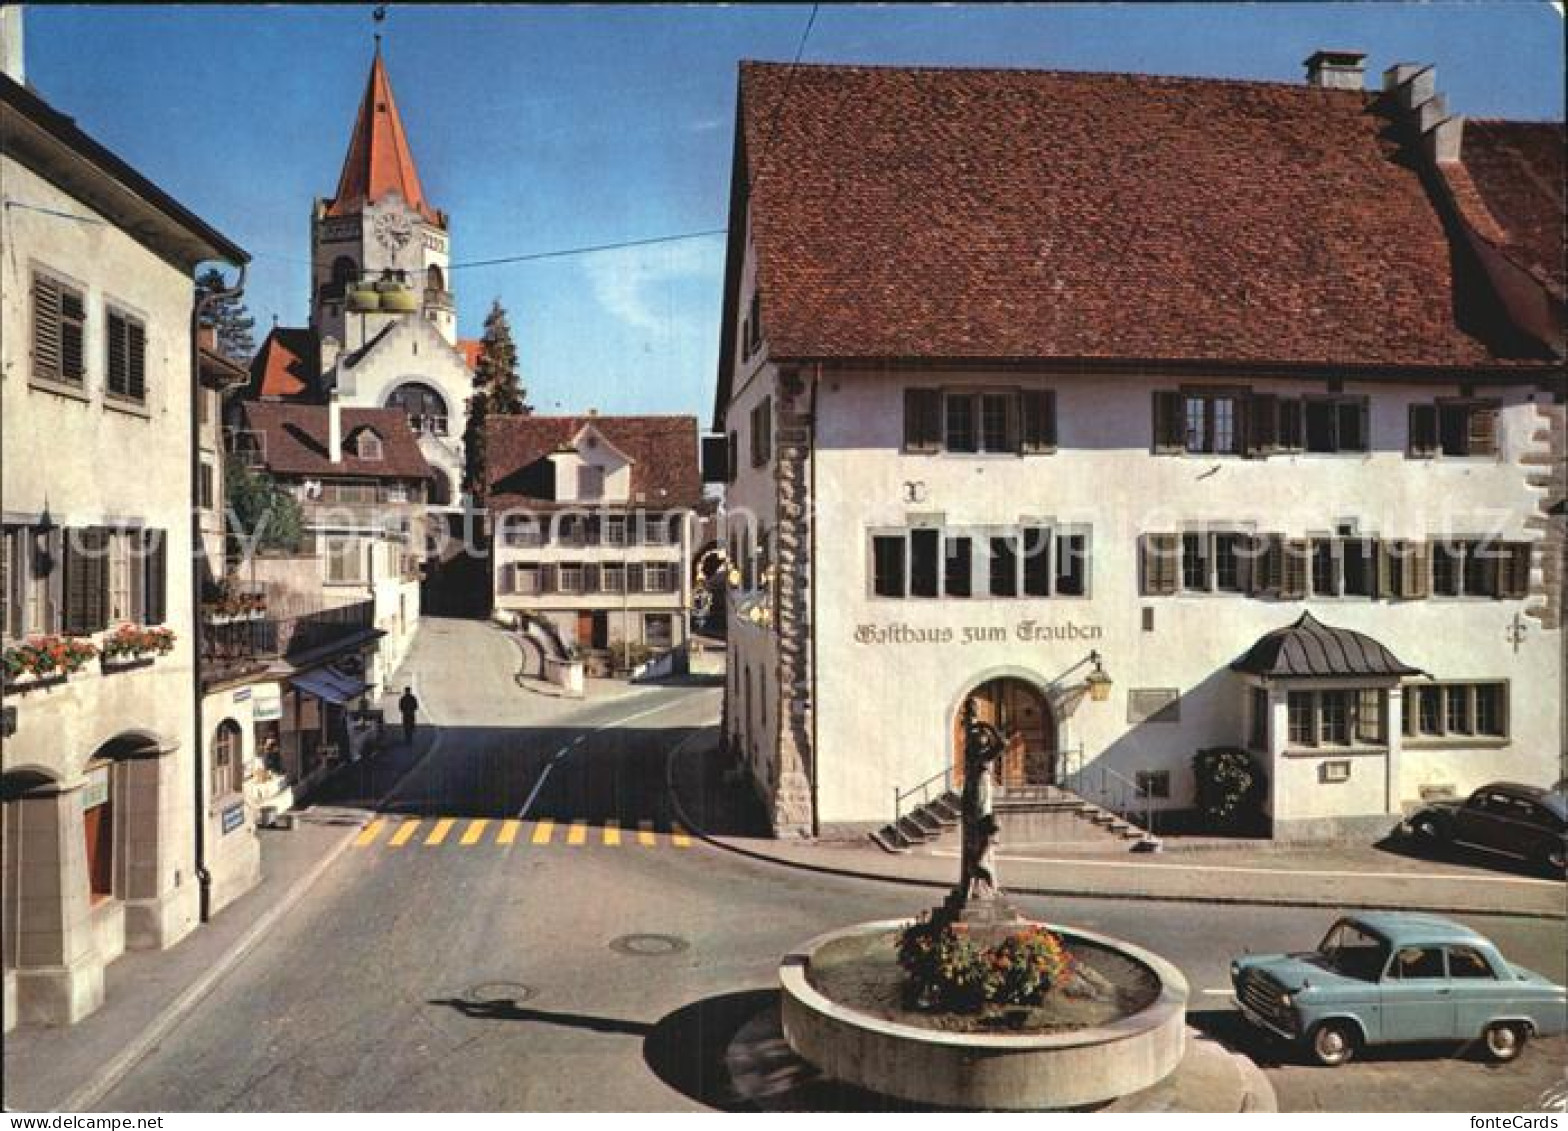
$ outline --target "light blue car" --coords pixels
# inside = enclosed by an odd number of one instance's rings
[[[1461,924],[1431,914],[1382,912],[1351,915],[1336,922],[1314,953],[1249,956],[1231,963],[1235,1005],[1252,1024],[1307,1049],[1320,1065],[1344,1064],[1362,1046],[1404,1042],[1481,1040],[1492,1059],[1505,1062],[1516,1058],[1531,1037],[1561,1034],[1568,1029],[1568,991],[1538,974],[1507,962],[1489,940]]]

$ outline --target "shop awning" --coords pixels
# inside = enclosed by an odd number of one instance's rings
[[[289,680],[294,688],[331,704],[344,705],[360,697],[367,689],[367,685],[358,679],[331,668],[324,668],[296,675]]]
[[[1365,634],[1323,624],[1307,612],[1294,623],[1264,635],[1239,659],[1231,665],[1232,670],[1273,679],[1341,677],[1354,678],[1394,678],[1425,673],[1402,662],[1382,643]]]

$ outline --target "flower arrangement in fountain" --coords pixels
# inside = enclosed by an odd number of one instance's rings
[[[917,1002],[922,1008],[977,1012],[988,1006],[1028,1006],[1040,1004],[1051,990],[1064,984],[1072,971],[1072,960],[1058,935],[1037,924],[1024,924],[988,947],[974,939],[966,925],[939,913],[927,912],[904,929],[897,938],[897,960],[911,982]]]
[[[56,675],[66,675],[78,671],[100,653],[98,649],[90,640],[64,636],[44,636],[32,638],[19,645],[6,648],[3,654],[3,671],[8,680],[24,677],[45,678]]]
[[[147,655],[166,655],[173,651],[176,637],[171,629],[160,627],[147,627],[123,623],[103,638],[102,655],[105,660],[136,658]]]

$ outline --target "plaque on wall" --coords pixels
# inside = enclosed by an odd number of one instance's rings
[[[233,804],[223,810],[221,816],[222,833],[226,835],[241,827],[244,822],[244,803],[240,801]]]

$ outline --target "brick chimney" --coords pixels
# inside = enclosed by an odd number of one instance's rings
[[[1384,71],[1384,93],[1394,98],[1412,128],[1421,140],[1429,159],[1439,164],[1459,162],[1464,120],[1462,116],[1449,114],[1444,97],[1437,91],[1435,69],[1432,65],[1398,64]]]
[[[1364,78],[1364,61],[1367,55],[1361,51],[1319,49],[1304,61],[1308,85],[1320,88],[1361,91],[1365,89]]]

